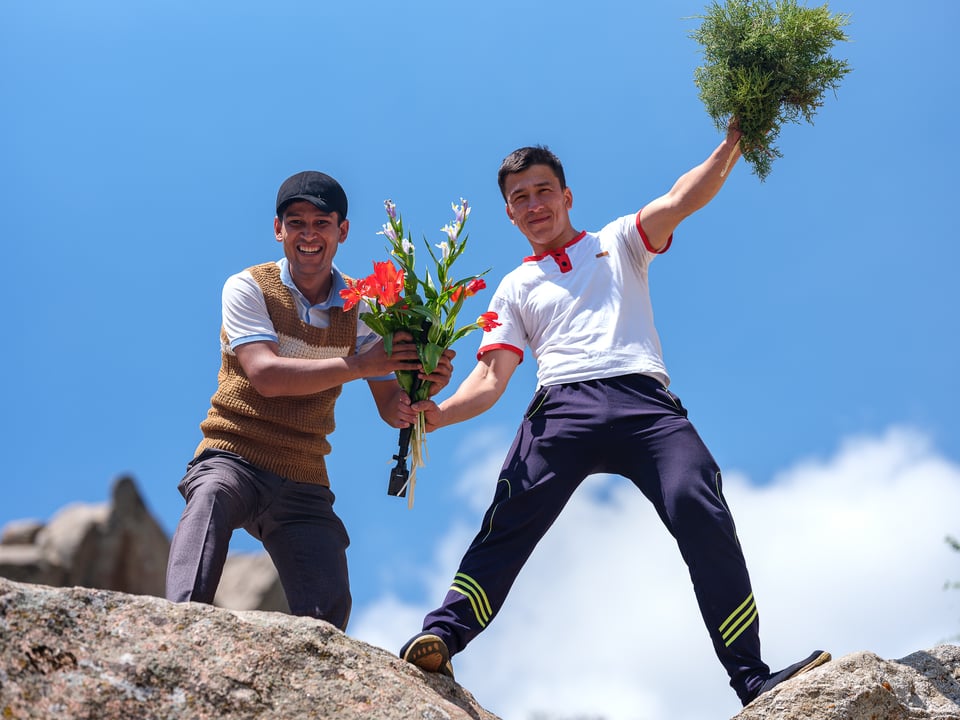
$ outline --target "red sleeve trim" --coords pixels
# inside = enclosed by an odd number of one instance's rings
[[[640,217],[642,212],[642,209],[637,213],[635,222],[645,247],[648,251],[654,254],[663,254],[669,249],[672,243],[673,237],[672,232],[663,248],[659,250],[654,249],[650,244],[649,240],[642,226]]]
[[[495,350],[508,350],[518,355],[522,364],[524,355],[523,350],[512,345],[503,343],[498,343],[484,346],[480,348],[477,354],[477,359],[480,360],[485,353]]]

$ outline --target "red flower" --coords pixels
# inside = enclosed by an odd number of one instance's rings
[[[498,314],[492,311],[484,312],[477,320],[477,323],[484,332],[491,332],[493,329],[502,325],[502,323],[497,322]]]
[[[343,308],[344,312],[351,310],[363,297],[363,282],[350,279],[347,279],[347,288],[340,290],[340,296],[344,301]]]
[[[486,288],[486,282],[481,278],[475,278],[465,285],[457,287],[451,295],[451,299],[454,303],[458,301],[463,293],[467,297],[473,296],[478,292]]]
[[[377,298],[377,292],[373,275],[358,280],[354,279],[346,279],[347,288],[340,291],[340,295],[344,300],[343,310],[346,312],[353,308],[362,298]]]
[[[375,296],[382,306],[387,307],[394,305],[399,301],[404,288],[404,273],[402,269],[398,272],[392,262],[387,261],[374,262],[374,273],[368,279],[371,283],[375,292]]]

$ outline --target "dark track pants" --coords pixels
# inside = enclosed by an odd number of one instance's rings
[[[438,634],[447,644],[452,655],[460,651],[494,619],[526,560],[584,478],[593,473],[615,473],[629,478],[654,505],[659,516],[676,541],[689,570],[699,607],[717,655],[740,696],[770,670],[761,660],[757,613],[747,569],[731,515],[723,497],[719,468],[689,420],[678,398],[654,379],[640,374],[540,388],[528,409],[500,475],[493,502],[483,517],[482,527],[465,554],[442,606],[427,615],[422,629]]]
[[[234,453],[206,450],[191,462],[179,488],[186,501],[186,506],[172,540],[166,578],[166,598],[175,602],[196,601],[212,604],[221,576],[233,530],[242,528],[261,541],[276,567],[292,614],[323,619],[342,629],[346,628],[351,608],[346,552],[349,541],[345,528],[333,510],[334,495],[327,486],[294,482],[254,466]]]

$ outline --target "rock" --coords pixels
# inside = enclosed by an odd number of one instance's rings
[[[122,476],[113,483],[110,503],[95,504],[73,503],[62,507],[47,524],[34,520],[13,521],[4,526],[0,542],[0,576],[17,581],[64,587],[79,586],[163,597],[170,540],[146,506],[132,477]],[[288,612],[288,606],[278,575],[266,552],[232,555],[228,557],[214,604],[229,609]]]
[[[0,579],[0,718],[70,718],[76,720],[182,719],[198,720],[336,718],[340,720],[497,720],[464,689],[442,675],[425,673],[381,649],[353,639],[324,621],[278,613],[233,611],[196,603],[174,604],[159,598],[84,588],[61,589]]]
[[[111,511],[102,530],[99,549],[102,559],[92,566],[91,581],[88,587],[117,590],[129,593],[163,596],[170,543],[166,533],[147,508],[132,478],[122,476],[113,486]]]
[[[442,675],[424,673],[387,651],[353,639],[326,622],[274,612],[228,610],[198,603],[173,604],[159,598],[84,588],[55,588],[0,579],[0,719],[67,718],[78,720],[178,719],[205,720],[316,718],[399,720],[497,720],[464,689]],[[743,709],[733,720],[960,720],[960,646],[942,645],[890,661],[866,651],[847,655],[778,686]]]
[[[0,534],[0,545],[30,545],[34,543],[37,536],[44,525],[41,521],[32,519],[26,519],[8,523],[3,529],[2,534]]]
[[[57,586],[63,586],[66,581],[66,573],[64,568],[50,563],[42,548],[35,545],[0,545],[0,577],[5,577],[16,581],[36,583]]]
[[[870,652],[857,652],[835,660],[782,684],[762,695],[735,716],[734,720],[887,720],[960,720],[960,647],[953,645],[940,645],[930,650],[916,652],[898,660],[885,660]]]
[[[170,544],[166,534],[147,508],[132,478],[121,477],[113,483],[111,503],[98,504],[73,503],[62,507],[47,524],[32,520],[13,521],[4,527],[0,547],[0,576],[21,581],[60,586],[80,586],[162,596],[164,592],[166,567]]]
[[[97,562],[99,539],[110,513],[110,508],[107,504],[95,505],[80,503],[72,503],[61,508],[37,535],[36,544],[51,565],[64,570],[64,585],[83,585],[96,588],[92,566]]]
[[[227,559],[214,601],[216,606],[237,610],[261,610],[289,613],[289,607],[279,577],[271,559],[266,553],[238,553],[230,555]]]

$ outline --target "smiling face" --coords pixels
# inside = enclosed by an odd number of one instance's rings
[[[574,238],[577,234],[570,222],[569,211],[572,206],[572,193],[569,188],[562,187],[559,179],[549,166],[537,163],[524,170],[507,175],[504,184],[507,215],[528,240],[536,255],[559,248]]]
[[[315,303],[325,300],[330,290],[333,261],[340,243],[345,241],[349,228],[349,220],[340,220],[338,214],[320,210],[308,201],[295,201],[284,209],[282,218],[275,218],[275,232],[277,240],[283,244],[285,257],[288,261],[292,278],[307,299]]]

